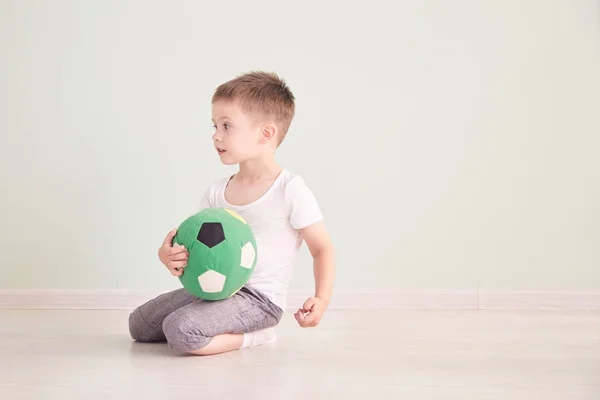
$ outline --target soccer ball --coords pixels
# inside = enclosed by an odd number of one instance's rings
[[[188,218],[179,227],[173,243],[183,245],[189,252],[187,266],[183,269],[183,273],[179,278],[184,288],[193,295],[206,300],[221,300],[232,296],[246,284],[253,272],[257,261],[257,248],[254,236],[247,222],[239,215],[232,210],[220,208],[207,208]]]

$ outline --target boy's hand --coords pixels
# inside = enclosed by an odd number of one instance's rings
[[[316,327],[319,323],[324,313],[328,306],[328,302],[324,299],[317,297],[311,297],[306,300],[302,308],[298,309],[298,310],[294,315],[299,325],[304,328],[309,327]]]
[[[174,276],[181,276],[183,273],[183,269],[187,264],[189,254],[185,247],[181,245],[173,246],[173,239],[178,231],[174,228],[166,237],[162,245],[159,249],[158,253],[160,261],[165,265]]]

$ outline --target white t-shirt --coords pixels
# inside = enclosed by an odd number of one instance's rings
[[[257,246],[257,263],[254,271],[247,285],[263,293],[275,304],[285,311],[286,306],[286,294],[303,240],[302,236],[298,230],[319,221],[323,218],[320,208],[312,192],[301,177],[283,169],[267,192],[259,199],[247,205],[237,206],[228,203],[225,199],[224,193],[230,177],[217,180],[207,190],[201,202],[200,209],[209,208],[226,208],[235,211],[247,221],[255,237]]]

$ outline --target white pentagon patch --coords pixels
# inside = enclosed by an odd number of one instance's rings
[[[249,242],[242,248],[241,255],[241,267],[249,269],[253,266],[255,260],[256,254],[256,253],[253,246],[251,242]]]
[[[212,270],[210,270],[198,276],[198,281],[203,291],[207,293],[217,293],[222,291],[224,287],[226,276]]]

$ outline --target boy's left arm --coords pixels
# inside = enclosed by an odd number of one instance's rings
[[[323,221],[320,221],[300,230],[313,258],[313,265],[315,284],[315,296],[307,299],[303,305],[294,315],[297,321],[301,327],[314,327],[318,325],[323,315],[329,304],[333,288],[333,284],[335,273],[335,264],[334,249],[325,225]]]

